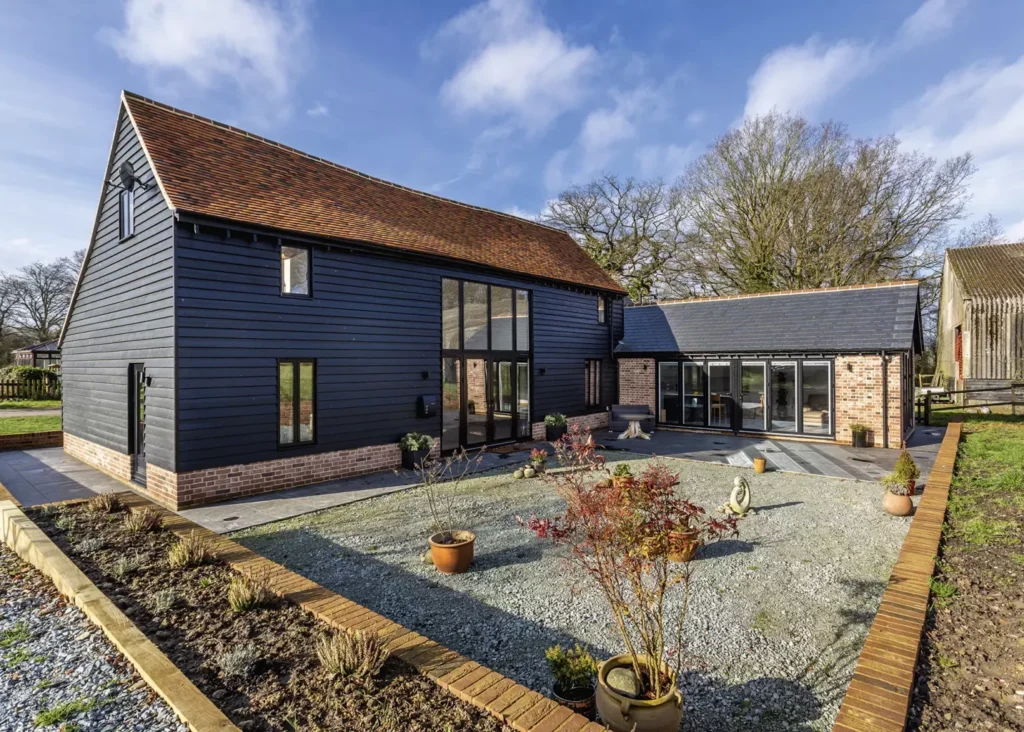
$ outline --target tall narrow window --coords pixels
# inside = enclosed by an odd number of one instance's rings
[[[808,434],[815,434],[826,435],[831,433],[831,384],[830,365],[826,362],[804,362],[802,366],[801,381],[801,400],[803,433]]]
[[[119,225],[120,239],[123,240],[133,236],[135,232],[135,215],[134,190],[122,190],[119,197]]]
[[[513,347],[513,290],[503,287],[491,286],[491,350],[511,351]]]
[[[516,350],[521,351],[528,351],[530,348],[530,296],[528,291],[524,290],[516,290]]]
[[[606,322],[606,300],[604,296],[598,296],[597,301],[597,307],[598,323],[602,324]]]
[[[311,278],[311,253],[310,248],[281,245],[281,293],[285,295],[309,296],[311,292],[310,284]]]
[[[278,364],[279,422],[279,444],[285,446],[311,443],[315,441],[315,361],[305,360],[281,360]]]
[[[459,280],[444,278],[442,282],[442,327],[443,339],[442,348],[447,349],[460,349],[460,333]]]
[[[602,362],[598,359],[587,359],[585,362],[585,401],[587,407],[591,407],[600,406],[602,401],[601,394],[601,368]]]

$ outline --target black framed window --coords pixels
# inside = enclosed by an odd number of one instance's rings
[[[134,235],[135,231],[135,196],[134,191],[125,189],[121,191],[119,198],[119,233],[121,241]]]
[[[285,295],[307,297],[311,295],[311,281],[312,277],[311,266],[312,255],[309,247],[282,245],[280,249],[281,253],[281,294]]]
[[[316,360],[292,359],[283,359],[278,361],[279,434],[278,441],[280,446],[291,446],[315,443]]]
[[[597,301],[597,317],[598,323],[602,324],[606,323],[606,298],[603,296],[598,296]]]
[[[587,359],[585,362],[585,402],[587,407],[601,406],[602,400],[602,383],[601,379],[602,361],[599,359]]]

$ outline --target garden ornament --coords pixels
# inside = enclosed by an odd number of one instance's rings
[[[719,511],[726,514],[732,514],[742,518],[749,514],[753,514],[756,512],[750,507],[751,501],[751,493],[749,485],[745,479],[739,476],[734,479],[734,487],[732,491],[728,502],[719,508]]]

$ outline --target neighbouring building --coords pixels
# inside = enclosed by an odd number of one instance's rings
[[[836,441],[850,444],[852,424],[867,425],[869,445],[895,448],[902,446],[914,429],[913,382],[915,359],[923,347],[918,282],[907,282],[686,300],[625,308],[624,339],[617,346],[621,403],[649,405],[663,427]]]
[[[400,464],[399,437],[410,431],[432,434],[442,450],[499,443],[542,435],[544,414],[559,412],[591,428],[607,424],[607,408],[616,395],[613,346],[622,336],[623,290],[566,234],[533,222],[419,192],[362,174],[254,135],[124,92],[90,244],[62,335],[65,451],[115,476],[134,481],[158,502],[173,508],[394,468]]]
[[[19,366],[31,366],[56,371],[60,371],[61,359],[58,341],[53,340],[20,348],[11,352],[13,364]]]
[[[1002,388],[1024,380],[1024,243],[985,245],[947,250],[943,268],[938,321],[937,364],[936,383],[958,390],[979,390],[967,396],[966,402],[1009,401],[1007,392],[984,393],[986,389]]]

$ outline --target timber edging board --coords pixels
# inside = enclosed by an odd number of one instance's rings
[[[183,722],[194,732],[239,732],[238,728],[134,625],[49,538],[11,501],[0,501],[0,534],[5,542],[20,558],[33,566],[52,581],[58,590],[77,606],[93,623],[101,628],[109,639],[137,670],[146,683],[163,698]]]
[[[596,722],[592,722],[538,693],[356,603],[345,598],[235,542],[176,514],[133,492],[118,493],[124,504],[131,507],[148,506],[162,515],[165,527],[179,536],[195,534],[205,540],[216,557],[238,572],[264,580],[275,594],[298,605],[329,626],[339,630],[375,632],[384,637],[390,653],[457,697],[488,713],[520,732],[600,732],[607,728]]]
[[[916,663],[930,598],[930,584],[939,547],[962,425],[959,420],[949,423],[920,501],[880,602],[878,610],[862,649],[850,683],[833,727],[833,732],[901,732],[905,729],[913,687]]]

